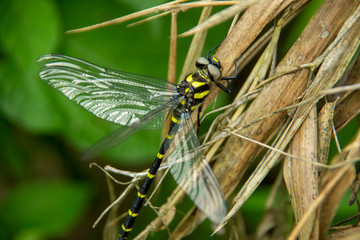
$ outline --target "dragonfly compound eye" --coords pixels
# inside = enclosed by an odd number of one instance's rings
[[[171,116],[171,122],[169,131],[158,152],[129,209],[121,228],[118,240],[126,239],[130,233],[154,178],[165,156],[170,166],[170,172],[179,186],[185,191],[199,209],[206,214],[209,219],[216,224],[221,223],[227,212],[226,203],[220,186],[204,155],[191,118],[191,112],[202,107],[204,101],[210,92],[211,81],[221,78],[221,70],[219,61],[213,57],[208,56],[199,58],[196,63],[198,69],[188,76],[178,86],[157,78],[105,68],[68,56],[52,54],[46,54],[37,61],[41,67],[40,78],[56,89],[72,101],[80,105],[100,118],[123,126],[100,141],[88,150],[87,157],[95,155],[120,143],[142,128],[159,129],[164,121],[164,116]],[[217,86],[226,91],[225,87],[218,83]]]
[[[196,63],[196,67],[201,69],[204,68],[210,64],[210,62],[207,58],[203,57],[201,57],[197,59]]]
[[[211,76],[213,81],[220,79],[221,77],[221,71],[219,67],[215,65],[211,64],[210,64],[206,67],[208,68],[208,72]]]

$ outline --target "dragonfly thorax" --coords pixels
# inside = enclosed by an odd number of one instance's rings
[[[197,68],[207,72],[208,75],[211,81],[215,81],[220,79],[222,76],[222,68],[218,59],[213,56],[209,56],[205,57],[202,57],[198,58],[195,64]]]
[[[226,80],[220,76],[222,70],[219,61],[214,57],[209,56],[200,58],[196,61],[197,70],[188,76],[177,86],[157,78],[105,68],[77,59],[68,56],[52,54],[48,54],[41,57],[38,62],[41,67],[40,77],[47,83],[59,91],[72,101],[80,105],[98,117],[124,126],[101,140],[86,152],[87,157],[95,155],[118,144],[129,137],[142,128],[155,129],[159,128],[158,123],[162,123],[165,116],[171,115],[171,121],[168,133],[159,150],[133,202],[121,227],[121,232],[117,240],[127,239],[136,218],[140,210],[154,178],[165,156],[169,164],[169,169],[175,180],[194,202],[198,208],[204,212],[214,224],[220,224],[226,214],[226,203],[219,184],[203,153],[192,122],[190,113],[197,108],[200,110],[204,101],[209,94],[213,82],[224,91],[229,92],[229,90],[219,83],[219,79]],[[198,121],[199,119],[200,111],[198,111]]]
[[[201,106],[210,91],[211,83],[221,78],[221,73],[222,69],[218,60],[215,57],[209,56],[207,57],[200,57],[196,62],[196,66],[198,69],[193,73],[188,75],[177,87],[178,93],[182,96],[184,96],[184,100],[180,104],[184,110],[188,111],[192,111],[197,108]]]

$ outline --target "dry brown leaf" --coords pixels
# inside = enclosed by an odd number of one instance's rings
[[[285,57],[279,64],[277,68],[277,72],[304,63],[310,62],[320,55],[324,51],[326,46],[333,40],[347,18],[353,12],[350,10],[344,12],[344,9],[352,9],[357,5],[353,2],[349,1],[344,1],[340,3],[337,1],[326,1],[321,7],[304,30],[299,39],[293,46]],[[257,97],[245,113],[242,119],[240,126],[267,114],[268,113],[294,103],[301,94],[302,90],[307,85],[309,70],[303,70],[299,72],[284,76],[270,83]],[[226,194],[232,191],[241,177],[260,150],[256,144],[246,142],[237,138],[230,138],[224,147],[222,153],[219,157],[222,161],[216,163],[214,168],[216,173],[220,176],[225,176],[222,180],[222,185]],[[286,117],[286,113],[280,113],[266,119],[261,122],[241,131],[240,133],[262,142],[266,141],[273,136],[277,129],[275,126],[280,126]],[[327,29],[328,34],[326,38],[323,37],[324,25],[319,24],[320,21],[326,24],[325,29]],[[302,120],[306,117],[298,113]],[[307,104],[309,110],[313,104]]]
[[[216,55],[220,60],[224,69],[224,74],[225,76],[229,75],[230,70],[233,65],[233,61],[235,59],[246,49],[257,36],[261,32],[262,28],[272,20],[280,10],[284,8],[293,1],[278,1],[275,3],[269,0],[270,1],[262,1],[260,5],[260,3],[252,5],[244,14],[241,19],[238,23],[233,30],[224,41],[217,52]],[[183,228],[178,228],[182,230],[180,231],[175,230],[172,236],[178,236],[173,238],[179,238],[189,233],[183,231]],[[239,48],[234,48],[233,44],[235,39],[244,44]],[[216,91],[213,91],[207,100],[209,100],[205,105],[216,95],[217,89],[213,89]],[[198,225],[204,218],[203,214],[197,211],[196,210],[196,214],[200,214],[201,218],[194,218],[199,220]],[[182,221],[190,226],[195,225],[189,220],[187,221]],[[269,9],[277,9],[273,12],[269,11]],[[308,1],[303,1],[301,2],[305,3]],[[249,31],[245,35],[245,31]],[[184,229],[191,229],[191,227],[187,228]],[[241,39],[242,36],[245,39]],[[235,185],[231,186],[235,188]],[[229,59],[234,59],[229,61]]]
[[[327,158],[327,148],[329,140],[329,124],[332,114],[325,117],[324,126],[316,127],[316,111],[314,106],[323,95],[322,91],[334,86],[344,74],[344,65],[349,67],[345,49],[357,44],[356,39],[350,44],[345,42],[353,39],[349,37],[334,41],[344,23],[356,8],[358,1],[350,0],[326,0],[288,53],[275,69],[274,75],[300,65],[310,63],[326,52],[325,56],[311,69],[307,66],[296,71],[264,83],[261,91],[251,105],[242,105],[232,119],[237,122],[236,128],[245,127],[238,133],[260,142],[267,142],[275,136],[286,120],[294,119],[286,132],[278,135],[279,144],[275,146],[283,151],[292,139],[291,153],[306,159],[315,159],[318,153],[323,163]],[[310,238],[311,230],[315,229],[312,236],[316,239],[318,226],[320,227],[321,237],[325,237],[338,202],[344,191],[350,184],[354,174],[351,165],[334,171],[337,175],[328,181],[324,188],[318,199],[314,200],[318,193],[318,181],[317,168],[310,163],[294,158],[290,160],[292,166],[285,175],[293,199],[293,206],[298,224],[290,237],[294,238],[303,230],[302,239]],[[291,18],[310,1],[308,0],[265,0],[253,5],[246,11],[220,47],[216,54],[222,63],[224,76],[232,75],[233,61],[248,49],[270,23],[284,10],[283,16],[289,13]],[[218,161],[214,164],[214,171],[221,181],[226,196],[230,195],[261,150],[258,144],[237,137],[235,134],[228,139],[217,157]],[[263,161],[242,190],[238,194],[237,201],[226,220],[230,219],[248,198],[279,159],[282,153],[273,151]],[[157,231],[170,223],[173,218],[175,204],[183,198],[184,194],[176,189],[168,199],[168,203],[162,206],[159,215],[166,216],[155,219],[136,239],[145,239],[151,231]],[[360,111],[359,90],[343,95],[340,107],[336,107],[335,118],[335,127],[342,127]],[[259,87],[258,82],[264,79],[273,58],[278,38],[279,28],[270,44],[261,58],[246,91],[238,95],[240,99],[249,90]],[[171,234],[171,239],[179,239],[191,233],[205,218],[203,214],[194,208],[189,211]],[[259,231],[265,236],[273,226],[271,221],[280,222],[280,217],[269,208]],[[312,226],[315,218],[315,213],[326,200],[333,205],[322,205],[322,211],[332,208],[327,215],[320,215],[328,220],[319,225],[320,220],[315,222],[315,228]],[[202,49],[202,43],[205,38],[206,30],[193,39],[197,50]],[[294,112],[278,111],[299,101],[303,99],[294,116]],[[353,83],[359,83],[359,71],[353,69],[350,75],[354,79]],[[314,80],[310,78],[310,72],[323,63]],[[214,98],[218,91],[216,88],[207,99],[204,108]],[[204,10],[205,18],[209,17],[211,6]],[[197,58],[198,52],[194,51],[189,58]],[[215,156],[222,141],[211,154]],[[325,130],[325,135],[316,134],[318,130]],[[310,119],[306,117],[312,108]],[[330,189],[332,195],[334,191],[338,196],[330,196]],[[292,138],[298,128],[302,129]],[[159,10],[156,6],[151,12]],[[338,66],[331,65],[333,60]],[[246,112],[239,120],[245,108]],[[163,6],[163,10],[171,6]],[[358,36],[356,30],[353,36]],[[317,140],[323,144],[317,145]],[[277,112],[271,116],[267,114]]]
[[[265,212],[260,223],[258,225],[255,235],[255,239],[268,240],[275,240],[284,239],[284,232],[288,232],[292,227],[294,222],[287,219],[287,213],[289,209],[288,193],[285,186],[282,171],[279,171],[278,175],[275,181],[272,185],[270,193],[268,198],[266,202]]]
[[[199,31],[194,34],[192,41],[187,54],[183,68],[180,75],[179,79],[185,79],[185,76],[194,70],[194,64],[197,58],[200,57],[203,48],[207,33],[206,29],[205,31]],[[198,24],[200,24],[210,17],[213,7],[211,6],[207,6],[202,9],[202,12],[198,22]]]
[[[360,91],[353,91],[346,95],[341,97],[341,98],[335,109],[334,124],[337,130],[339,131],[351,120],[355,117],[359,115],[360,111]],[[352,70],[349,75],[348,79],[345,83],[345,85],[351,85],[360,83],[360,58],[358,57],[356,62]]]
[[[333,127],[332,129],[333,124],[335,105],[336,107],[336,102],[331,102],[333,103],[326,103],[322,108],[319,113],[318,118],[318,142],[319,146],[318,151],[318,158],[320,163],[326,164],[327,162],[329,149],[332,133]],[[324,171],[324,169],[320,169],[320,171]]]
[[[295,227],[287,239],[291,240],[295,240],[298,236],[308,220],[319,208],[329,203],[328,201],[334,201],[333,203],[340,199],[346,191],[351,184],[355,176],[355,170],[352,164],[348,164],[340,168],[335,171],[331,172],[331,178],[329,172],[326,174],[329,176],[328,181],[324,186],[321,192],[316,199],[310,206],[301,219]],[[320,232],[319,239],[325,239],[328,229],[325,225],[328,223],[328,219],[322,219],[320,216],[320,223],[322,223],[322,220],[326,220],[326,223],[320,225]],[[334,193],[339,194],[338,196],[334,196]],[[322,235],[325,231],[326,228],[326,234]]]
[[[287,186],[295,215],[296,221],[298,223],[311,204],[317,197],[319,190],[319,175],[318,168],[314,165],[308,162],[299,161],[298,159],[289,159],[284,162],[284,179]],[[289,146],[289,152],[294,155],[317,162],[317,144],[318,140],[317,131],[317,114],[316,107],[313,107],[308,116],[294,136]],[[301,232],[300,239],[317,239],[318,233],[317,235],[318,229],[314,227],[318,225],[314,224],[316,215],[315,211]]]
[[[360,227],[352,227],[354,228],[346,229],[329,234],[329,236],[325,239],[330,240],[356,240],[360,239]]]
[[[326,239],[327,233],[333,218],[334,217],[339,204],[342,198],[345,193],[351,186],[350,184],[352,183],[355,177],[355,173],[352,173],[351,175],[351,181],[345,179],[346,178],[350,177],[350,176],[346,176],[343,181],[339,184],[337,188],[333,190],[332,194],[328,196],[321,208],[320,217],[320,239]],[[360,152],[359,148],[360,144],[360,132],[358,131],[357,135],[353,142],[346,147],[343,152],[348,152],[345,159],[342,159],[343,154],[340,154],[340,157],[336,157],[332,163],[334,164],[340,161],[351,162],[355,159],[360,159]],[[333,179],[334,175],[336,175],[339,170],[338,169],[329,170],[322,180],[322,189],[324,189],[329,182]]]
[[[120,206],[120,204],[116,205],[112,208],[111,209],[107,218],[105,226],[103,232],[103,238],[104,240],[108,240],[115,239],[118,235],[120,230],[120,226],[115,220],[118,214],[118,210]],[[115,190],[114,188],[114,184],[108,176],[106,176],[107,184],[109,190],[110,200],[112,202],[116,200]]]

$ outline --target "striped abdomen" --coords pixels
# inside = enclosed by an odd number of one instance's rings
[[[167,150],[166,148],[170,145],[169,142],[174,137],[170,133],[173,128],[178,124],[180,116],[175,110],[171,120],[170,129],[168,134],[166,138],[163,142],[159,151],[155,159],[150,168],[148,173],[137,194],[135,199],[134,199],[126,217],[123,224],[121,226],[121,230],[119,235],[118,240],[127,239],[128,234],[130,233],[135,220],[143,204],[143,202],[154,178],[159,168],[162,161]]]
[[[187,112],[191,112],[195,109],[202,106],[203,101],[209,93],[211,80],[207,72],[203,69],[200,69],[193,74],[188,75],[185,80],[180,83],[177,87],[179,94],[185,97],[173,111],[169,131],[169,132],[166,138],[163,142],[159,151],[153,163],[150,168],[148,173],[135,198],[121,227],[121,231],[118,240],[127,239],[128,234],[130,233],[135,220],[142,206],[145,197],[151,185],[153,179],[160,166],[168,147],[173,136],[177,131],[172,130],[180,126],[182,113]]]

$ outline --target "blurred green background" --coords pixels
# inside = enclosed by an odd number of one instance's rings
[[[90,162],[80,160],[81,153],[98,140],[119,127],[98,118],[71,102],[42,82],[38,76],[39,69],[36,63],[37,58],[47,53],[58,53],[75,57],[107,67],[166,79],[170,29],[170,16],[165,17],[130,28],[122,24],[79,34],[65,34],[65,31],[90,25],[122,16],[159,4],[166,1],[120,0],[116,1],[106,0],[79,1],[23,0],[16,1],[6,0],[0,2],[0,103],[1,161],[0,172],[1,176],[0,189],[0,239],[100,239],[104,220],[95,230],[90,227],[109,203],[105,177],[99,170],[88,167]],[[109,164],[123,169],[140,171],[148,168],[160,145],[161,131],[142,131],[113,150],[94,160],[102,166]],[[178,18],[179,24],[178,31],[182,32],[194,26],[200,13],[200,8],[180,14]],[[223,26],[211,31],[205,49],[209,49],[220,42],[225,35],[227,29]],[[178,43],[178,73],[181,69],[191,38],[181,38]],[[129,208],[129,202],[122,205],[122,212]],[[142,229],[140,218],[137,229]],[[154,214],[150,209],[149,214]]]
[[[117,128],[114,124],[108,123],[94,116],[68,100],[42,82],[38,76],[39,69],[35,60],[46,53],[58,53],[75,57],[107,67],[166,79],[169,43],[170,23],[170,16],[165,17],[130,28],[122,24],[78,34],[65,34],[65,31],[94,24],[138,11],[166,1],[120,0],[94,0],[90,1],[50,0],[1,0],[0,5],[0,141],[0,239],[14,239],[18,240],[39,239],[101,239],[103,220],[95,230],[90,227],[109,202],[106,180],[103,174],[95,168],[89,169],[89,162],[80,160],[81,153],[98,140]],[[161,132],[141,131],[136,135],[96,160],[102,166],[109,164],[122,169],[141,171],[149,167],[160,145]],[[248,213],[246,218],[251,225],[259,221],[268,190],[266,186],[255,193],[250,203],[244,206],[244,213]],[[289,48],[321,1],[315,4],[287,29],[287,37],[280,52]],[[183,32],[196,25],[200,12],[199,8],[178,14],[178,33]],[[209,30],[204,52],[220,42],[226,34],[229,22]],[[178,44],[178,75],[181,69],[191,38],[180,38]],[[140,231],[150,218],[138,218],[135,231]],[[223,94],[217,102],[218,106],[224,105],[230,98]],[[172,188],[167,188],[161,191],[165,200]],[[154,214],[151,210],[145,209],[142,214]],[[211,118],[201,128],[206,130]],[[128,207],[128,203],[121,207],[123,213]],[[206,221],[206,232],[209,233],[209,222]],[[200,227],[196,234],[203,237]],[[162,236],[168,236],[165,230]]]

